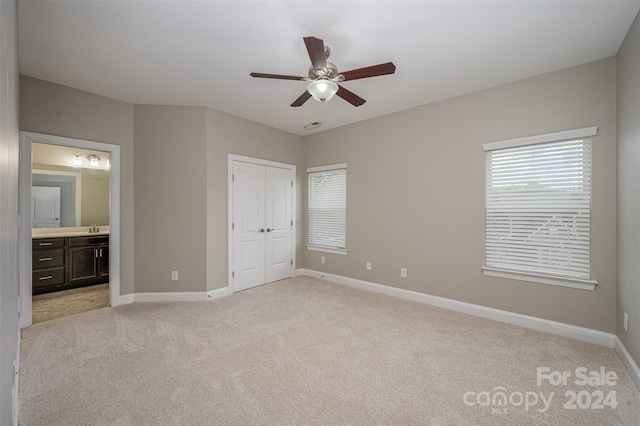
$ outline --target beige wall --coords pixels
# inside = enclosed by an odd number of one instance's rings
[[[207,186],[208,199],[207,230],[208,237],[207,260],[208,269],[207,273],[208,291],[228,285],[227,227],[228,229],[227,208],[227,159],[229,153],[296,165],[297,195],[296,217],[301,218],[305,171],[303,163],[304,159],[304,146],[300,137],[235,116],[211,109],[207,109]],[[297,220],[296,227],[297,242],[296,259],[297,267],[301,267],[304,254],[303,248],[304,235],[303,220]]]
[[[300,137],[231,115],[200,107],[134,105],[21,75],[21,129],[36,132],[117,144],[121,145],[122,181],[121,193],[122,237],[121,260],[122,270],[121,295],[136,292],[183,292],[212,290],[227,285],[227,154],[231,153],[293,164],[303,171],[303,145]],[[301,220],[297,225],[297,263],[301,265],[303,255],[302,246],[304,231]],[[298,216],[302,215],[302,185],[298,173]],[[179,270],[179,281],[170,281],[170,270]]]
[[[17,361],[18,329],[18,230],[16,225],[18,221],[18,166],[19,162],[18,123],[18,88],[17,1],[0,1],[0,156],[0,248],[0,425],[12,425],[12,395],[14,383],[14,362]]]
[[[90,171],[82,173],[82,184],[81,195],[82,199],[81,210],[82,211],[81,222],[81,226],[89,226],[93,224],[100,225],[109,225],[110,190],[109,171]]]
[[[616,120],[615,57],[404,111],[306,137],[306,163],[308,167],[343,162],[348,162],[347,256],[306,252],[304,263],[305,268],[321,271],[609,332],[615,332],[616,258]],[[598,125],[598,134],[593,140],[592,272],[599,284],[594,291],[589,291],[483,276],[481,269],[484,263],[484,164],[482,143]],[[408,267],[408,278],[400,279],[400,267]],[[373,262],[373,271],[365,271],[365,261]],[[326,265],[320,263],[320,255],[326,256]]]
[[[135,154],[137,159],[135,171],[136,265],[136,292],[183,292],[212,290],[228,285],[227,272],[227,154],[231,153],[293,164],[302,169],[303,147],[300,137],[212,109],[196,107],[135,105]],[[170,270],[179,270],[179,281],[170,281]],[[298,224],[298,239],[301,246],[303,233],[302,224]],[[299,193],[302,186],[298,181]]]
[[[120,146],[121,170],[120,214],[121,228],[120,266],[121,270],[120,291],[122,295],[132,293],[134,289],[134,165],[134,153],[133,149],[134,123],[133,105],[109,98],[25,76],[20,76],[20,130],[108,143]]]
[[[135,215],[136,293],[151,292],[202,292],[206,290],[207,186],[206,108],[200,107],[135,105]],[[179,281],[171,281],[171,270],[179,270]]]
[[[640,171],[640,13],[636,18],[617,55],[618,147],[618,268],[617,327],[617,334],[637,364],[640,366]],[[625,332],[622,325],[624,311],[629,314],[629,332]]]
[[[305,223],[298,219],[297,268],[304,267],[611,332],[615,331],[616,287],[616,184],[616,59],[610,58],[309,136],[305,139],[217,111],[198,107],[171,107],[140,105],[135,107],[135,173],[133,168],[134,146],[134,107],[126,103],[27,77],[21,77],[21,129],[122,145],[122,238],[123,295],[134,291],[134,252],[136,257],[135,292],[198,291],[217,289],[227,284],[227,153],[233,153],[297,165],[298,218],[306,204],[305,167],[342,162],[349,162],[348,256],[326,254],[327,265],[319,264],[320,253],[304,251]],[[484,155],[480,145],[487,142],[594,125],[600,128],[594,141],[593,226],[593,276],[601,284],[592,292],[482,276],[480,268],[484,261]],[[170,270],[180,270],[180,281],[170,281]],[[409,278],[399,279],[399,267],[408,267]],[[365,271],[364,262],[373,261],[373,271]]]

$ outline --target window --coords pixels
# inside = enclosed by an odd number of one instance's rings
[[[346,254],[346,175],[347,163],[328,166],[308,168],[308,249],[342,254]]]
[[[590,258],[591,164],[591,136],[595,135],[597,129],[593,127],[508,141],[496,142],[482,145],[486,155],[486,265],[483,269],[486,275],[498,276],[593,290],[595,282],[591,281]]]

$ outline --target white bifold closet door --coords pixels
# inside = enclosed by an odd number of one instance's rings
[[[291,170],[237,161],[233,161],[233,169],[232,200],[233,266],[232,279],[234,292],[293,276],[292,207],[292,184],[295,173]]]

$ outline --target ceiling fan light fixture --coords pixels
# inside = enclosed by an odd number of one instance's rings
[[[322,79],[313,81],[308,85],[307,90],[313,97],[316,100],[320,102],[325,102],[331,99],[335,94],[338,90],[338,86],[335,82],[328,80]]]

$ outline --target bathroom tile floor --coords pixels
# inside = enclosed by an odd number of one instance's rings
[[[91,286],[32,296],[32,324],[102,308],[109,306],[109,284],[101,284]]]

